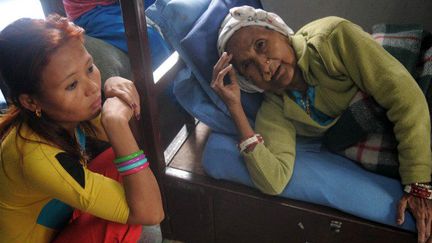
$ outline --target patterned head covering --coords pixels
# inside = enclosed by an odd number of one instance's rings
[[[261,26],[266,27],[279,32],[284,35],[288,37],[294,33],[292,29],[286,25],[284,21],[277,15],[273,13],[265,11],[261,9],[256,9],[250,6],[244,6],[231,8],[229,12],[223,21],[219,30],[219,34],[217,44],[218,52],[220,56],[225,50],[226,44],[231,37],[235,32],[241,28],[248,26]],[[241,89],[246,92],[252,93],[259,92],[263,92],[263,90],[259,88],[243,77],[238,74],[238,82]]]

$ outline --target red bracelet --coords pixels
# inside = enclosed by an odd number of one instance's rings
[[[432,198],[432,186],[428,185],[429,184],[417,183],[412,183],[414,184],[406,185],[405,184],[404,190],[405,192],[410,194],[414,196],[431,200]]]

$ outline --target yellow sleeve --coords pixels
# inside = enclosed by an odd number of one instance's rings
[[[331,58],[336,63],[341,61],[346,70],[346,75],[352,78],[353,82],[361,89],[372,96],[380,105],[386,109],[388,118],[394,125],[394,131],[397,140],[400,166],[399,170],[402,180],[402,185],[417,182],[429,182],[431,178],[431,162],[430,121],[426,99],[416,82],[403,65],[392,56],[367,33],[358,26],[346,21],[340,23],[328,37],[329,50],[327,58]]]
[[[68,168],[75,174],[80,174],[84,179],[84,185],[82,185],[69,174],[62,166],[56,158],[59,154],[59,150],[46,145],[42,145],[24,158],[23,165],[23,172],[27,182],[31,188],[40,193],[59,200],[77,209],[107,220],[122,223],[126,223],[129,215],[129,209],[125,197],[123,186],[116,181],[99,174],[92,172],[78,164],[72,169]]]
[[[284,117],[282,108],[275,104],[268,101],[264,101],[257,115],[256,124],[256,132],[262,135],[264,140],[264,144],[258,144],[252,152],[243,152],[244,159],[250,175],[254,183],[258,189],[267,194],[276,195],[282,193],[292,175],[293,171],[295,155],[295,142],[296,132],[292,123]]]

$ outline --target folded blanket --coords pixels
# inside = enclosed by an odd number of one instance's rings
[[[358,163],[366,169],[381,174],[395,178],[399,178],[398,168],[399,166],[397,150],[397,143],[393,131],[393,124],[388,120],[384,109],[377,104],[372,97],[360,91],[355,95],[348,108],[341,116],[337,123],[326,132],[323,142],[330,150],[346,157]],[[414,77],[427,98],[430,112],[432,103],[432,85],[430,85],[432,78],[432,36],[418,25],[398,25],[380,24],[373,27],[373,36],[386,50],[400,61]]]
[[[394,178],[399,178],[398,168],[399,166],[397,155],[397,142],[392,130],[393,125],[388,119],[385,114],[385,110],[377,104],[373,98],[360,91],[355,96],[351,102],[349,107],[341,116],[337,123],[327,131],[323,142],[330,150],[359,163],[361,165],[368,170]]]

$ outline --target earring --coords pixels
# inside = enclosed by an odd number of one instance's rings
[[[266,60],[266,64],[270,64],[270,60]]]
[[[38,107],[35,111],[35,115],[39,118],[42,116],[41,109],[39,108]]]

